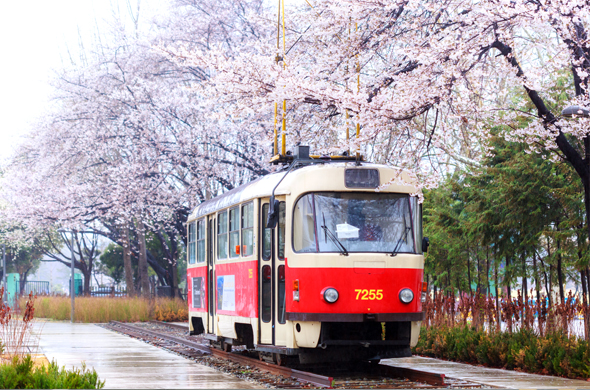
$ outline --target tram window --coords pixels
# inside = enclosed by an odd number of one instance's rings
[[[422,204],[418,203],[418,197],[411,197],[412,203],[411,202],[412,211],[414,218],[414,225],[416,233],[416,240],[415,240],[417,252],[422,254],[422,244],[423,230],[422,221],[423,217],[422,210]]]
[[[253,203],[251,202],[242,206],[242,231],[242,256],[250,256],[253,254],[254,234],[253,230],[254,222],[254,210]]]
[[[205,221],[206,220],[202,219],[197,221],[196,236],[196,259],[197,263],[201,263],[205,261]]]
[[[195,262],[195,223],[193,222],[188,225],[188,239],[189,243],[188,252],[189,264],[194,264]]]
[[[295,205],[293,215],[293,247],[296,252],[313,252],[336,253],[342,251],[340,244],[349,252],[416,253],[415,228],[412,201],[408,194],[390,193],[358,192],[337,193],[324,192],[305,195],[300,198]]]
[[[315,228],[313,208],[313,194],[308,194],[299,199],[295,206],[293,217],[293,222],[295,229],[293,229],[293,245],[296,252],[318,252]]]
[[[278,257],[280,260],[284,260],[285,246],[285,224],[286,210],[286,206],[285,202],[280,202],[279,207],[278,233]]]
[[[261,218],[262,218],[261,222],[262,234],[261,233],[262,241],[262,256],[263,260],[270,260],[271,256],[271,240],[272,238],[271,233],[271,229],[266,228],[266,222],[268,218],[269,208],[269,203],[263,205],[262,209]]]
[[[263,322],[270,322],[271,318],[271,304],[272,300],[271,279],[271,269],[269,265],[264,265],[262,268],[262,281],[261,286],[262,290],[261,297],[261,318]]]
[[[228,227],[227,222],[227,211],[223,212],[218,214],[218,221],[217,225],[218,229],[217,240],[217,257],[220,261],[220,259],[226,259],[228,256],[228,242],[227,231]]]
[[[286,305],[285,298],[286,300],[285,287],[285,266],[281,264],[278,268],[278,315],[278,321],[281,325],[286,323],[285,314],[285,309]]]
[[[240,208],[236,207],[229,210],[229,239],[230,257],[232,258],[239,257],[240,253],[240,243],[239,236],[240,232],[239,215],[239,209]]]
[[[192,307],[195,308],[201,308],[202,306],[202,299],[201,301],[202,295],[201,290],[203,285],[202,282],[203,277],[199,277],[197,278],[192,278]]]

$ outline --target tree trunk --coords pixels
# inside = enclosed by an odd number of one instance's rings
[[[90,267],[85,267],[85,269],[81,271],[84,277],[83,288],[85,297],[86,296],[90,296],[90,284],[92,276],[92,271]]]
[[[131,248],[130,231],[128,223],[125,223],[122,229],[123,243],[123,254],[124,266],[125,278],[127,289],[127,296],[132,297],[136,295],[134,284],[133,270],[131,260]]]
[[[585,270],[585,279],[588,297],[588,300],[586,304],[583,309],[584,317],[586,321],[587,329],[588,339],[590,339],[590,268],[587,267]]]
[[[453,289],[452,283],[451,268],[450,262],[447,258],[447,285],[448,291],[450,294],[450,290]],[[453,294],[454,296],[454,292],[453,290]]]
[[[476,251],[477,271],[477,278],[476,295],[482,294],[481,293],[482,289],[481,284],[482,284],[481,277],[481,267],[479,253],[479,247],[480,246],[476,245]]]
[[[565,304],[565,296],[563,283],[562,264],[562,257],[560,249],[560,241],[561,240],[557,239],[557,274],[558,278],[559,290],[561,304]],[[559,233],[559,228],[558,231]]]
[[[90,284],[92,275],[93,257],[92,259],[93,253],[88,254],[84,249],[86,248],[84,244],[84,238],[83,233],[79,235],[75,233],[75,243],[78,249],[78,253],[79,267],[74,267],[79,269],[84,277],[83,286],[83,296],[90,296]]]
[[[536,257],[537,255],[535,250],[533,253],[533,262],[534,274],[535,282],[536,298],[537,302],[540,302],[540,286],[539,273],[538,273]]]
[[[523,251],[521,255],[522,263],[522,273],[523,271],[522,280],[523,292],[524,302],[527,303],[528,301],[528,285],[526,263],[526,253]]]
[[[512,300],[511,299],[511,293],[510,274],[510,270],[509,272],[510,264],[510,260],[509,256],[506,256],[506,260],[505,262],[506,266],[505,273],[505,277],[504,277],[507,290],[508,299]]]
[[[142,297],[150,298],[150,289],[148,277],[147,249],[146,245],[145,232],[145,226],[139,218],[136,222],[137,228],[137,236],[139,244],[139,260],[138,265],[139,271],[140,287]]]
[[[551,264],[549,264],[548,275],[546,271],[547,268],[543,262],[544,261],[540,258],[541,261],[544,269],[545,277],[546,289],[549,303],[549,307],[551,307],[553,302],[552,279],[552,269]],[[547,239],[547,250],[548,256],[546,257],[550,260],[551,254],[549,239]]]
[[[28,295],[28,293],[24,290],[25,288],[28,276],[29,271],[30,273],[31,268],[29,268],[23,272],[19,275],[19,292],[21,296],[26,295]]]
[[[553,267],[550,263],[549,266],[549,306],[552,306],[553,304],[553,275],[552,270],[553,272]]]
[[[182,295],[179,288],[179,280],[178,269],[179,259],[178,240],[176,235],[172,234],[171,244],[173,257],[173,287],[175,291],[175,296],[182,299]],[[184,244],[188,246],[188,242],[184,242],[187,244]],[[183,276],[186,278],[186,275]]]
[[[583,315],[584,325],[584,334],[585,340],[589,340],[588,327],[588,321],[587,312],[586,308],[588,303],[587,298],[588,290],[587,292],[586,275],[585,269],[580,271],[580,276],[582,288],[583,296],[582,294],[583,302],[583,308],[584,308],[583,312],[584,316]]]
[[[169,245],[165,244],[168,249],[170,260],[169,273],[170,271],[170,283],[172,295],[173,298],[177,297],[182,298],[180,291],[178,287],[179,283],[178,276],[178,243],[177,236],[173,233],[168,232],[167,235],[169,238]]]
[[[495,267],[494,267],[495,289],[495,301],[496,311],[497,327],[498,331],[501,331],[501,322],[500,309],[499,294],[498,273],[498,264],[496,260],[494,263]]]
[[[524,305],[523,304],[522,322],[525,326],[526,329],[529,329],[529,322],[532,322],[529,317],[529,313],[527,309],[529,304],[528,301],[528,285],[526,265],[526,254],[524,250],[521,254],[522,266],[522,282]]]
[[[168,265],[169,279],[170,280],[171,296],[173,298],[178,296],[178,282],[177,261],[175,260],[171,260]]]
[[[489,250],[489,246],[487,246],[486,249],[486,279],[485,277],[486,283],[486,290],[484,293],[488,296],[491,290],[490,287],[490,263]]]
[[[437,295],[437,287],[436,283],[438,280],[438,278],[435,279],[433,276],[433,292],[435,299]]]
[[[471,281],[470,262],[470,251],[468,247],[467,249],[467,265],[468,283],[468,287],[471,297],[473,294],[473,293],[471,285]],[[458,278],[458,282],[459,284],[459,280]]]

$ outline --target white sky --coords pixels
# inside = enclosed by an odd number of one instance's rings
[[[0,4],[0,75],[0,165],[12,152],[22,136],[26,134],[32,124],[46,109],[51,92],[49,81],[53,70],[61,67],[62,61],[68,58],[68,51],[77,53],[81,36],[83,45],[91,45],[97,31],[106,31],[105,22],[118,10],[121,15],[129,16],[127,0],[3,0]],[[142,16],[147,17],[147,12],[143,12],[148,1],[153,3],[158,1],[142,0]],[[130,0],[134,10],[139,0]]]

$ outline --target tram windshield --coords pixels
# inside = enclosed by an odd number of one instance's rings
[[[414,236],[416,226],[420,227],[417,198],[404,194],[378,193],[333,193],[324,192],[308,194],[300,198],[295,205],[293,227],[293,245],[296,252],[312,253],[325,252],[378,252],[399,253],[417,253]]]

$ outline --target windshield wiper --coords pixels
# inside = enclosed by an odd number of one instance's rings
[[[404,232],[400,237],[398,240],[394,249],[390,255],[392,257],[396,256],[398,253],[397,251],[400,245],[402,240],[407,234],[411,229],[411,227],[406,227],[404,230]]]
[[[350,255],[344,246],[338,239],[334,234],[326,225],[325,221],[325,217],[323,214],[323,219],[324,225],[321,226],[322,229],[324,229],[326,237],[326,242],[328,236],[332,242],[338,247],[342,255],[346,256]]]

